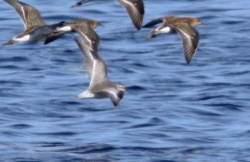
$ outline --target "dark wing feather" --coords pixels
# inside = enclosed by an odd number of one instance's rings
[[[62,32],[58,31],[60,32],[56,31],[55,33],[55,30],[59,27],[63,26],[65,23],[65,21],[64,23],[63,21],[58,23],[54,24],[48,26],[54,30],[54,32],[53,32],[47,36],[47,38],[45,40],[44,44],[47,44],[63,36],[66,32],[60,31]]]
[[[135,27],[139,30],[141,27],[143,22],[144,16],[144,5],[143,0],[118,0],[118,1],[127,11]]]
[[[186,23],[176,26],[172,25],[169,25],[174,28],[180,36],[182,40],[184,51],[185,58],[187,63],[189,64],[195,55],[198,47],[199,41],[199,33],[190,25]]]
[[[44,43],[44,44],[48,44],[48,43],[52,42],[61,37],[66,33],[64,32],[54,32],[50,34],[49,34]]]
[[[159,19],[155,19],[149,22],[142,27],[147,28],[154,26],[155,25],[163,22],[162,18],[157,18]]]
[[[107,90],[106,94],[107,93],[109,93],[109,96],[114,106],[118,106],[122,100],[124,95],[124,92],[120,91],[117,93],[111,93]]]
[[[121,101],[121,99],[116,96],[117,95],[111,94],[109,95],[112,102],[114,106],[118,106]]]
[[[81,37],[86,45],[90,47],[92,51],[95,51],[93,52],[97,53],[99,46],[99,37],[96,33],[90,26],[88,23],[83,23],[85,24],[77,25],[73,25],[72,27]]]

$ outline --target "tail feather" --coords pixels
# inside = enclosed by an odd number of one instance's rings
[[[94,96],[94,94],[88,90],[87,90],[83,92],[76,96],[76,97],[80,99],[89,98],[93,98]]]

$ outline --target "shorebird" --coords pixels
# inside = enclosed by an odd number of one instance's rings
[[[80,19],[78,20],[72,20],[74,21],[64,23],[63,25],[54,30],[54,32],[48,36],[44,43],[45,44],[47,44],[57,39],[65,34],[75,32],[75,29],[83,33],[83,35],[88,35],[89,39],[90,39],[93,41],[95,41],[95,43],[93,43],[92,47],[94,47],[97,52],[99,41],[100,40],[96,38],[98,37],[94,32],[93,34],[92,30],[101,25],[98,21],[91,20],[85,19]],[[87,40],[87,37],[86,38]]]
[[[203,23],[199,19],[193,18],[181,17],[169,16],[153,20],[142,27],[150,27],[156,24],[163,22],[163,25],[159,27],[152,31],[150,36],[146,39],[150,39],[157,36],[158,35],[166,33],[175,33],[177,32],[180,36],[181,37],[184,50],[184,53],[187,64],[189,64],[195,55],[197,51],[199,42],[199,35],[198,31],[196,31],[194,27]]]
[[[144,4],[143,0],[117,0],[126,10],[129,15],[132,22],[137,29],[140,30],[141,27],[143,22],[145,10],[144,12]],[[88,2],[93,1],[91,0],[82,0],[71,6],[72,7],[76,7]]]
[[[92,38],[93,39],[94,37],[94,42],[99,39],[98,35],[89,27],[89,31],[88,33],[84,32],[85,28],[74,28],[74,29],[81,37],[83,41],[79,40],[80,39],[75,38],[75,40],[78,46],[81,50],[85,57],[86,63],[86,68],[90,76],[90,79],[89,88],[77,96],[77,98],[83,99],[92,98],[100,99],[105,98],[110,98],[114,106],[118,106],[122,100],[126,89],[123,85],[114,83],[109,80],[107,73],[107,66],[103,60],[97,53],[97,51],[93,50],[95,48],[95,44],[93,48]]]
[[[10,40],[4,44],[2,45],[9,45],[20,42],[34,42],[45,41],[46,37],[53,32],[54,29],[64,24],[64,22],[60,22],[55,24],[50,25],[46,25],[39,12],[37,9],[25,3],[19,1],[13,0],[3,0],[13,7],[20,16],[24,24],[25,30],[22,34],[15,37]]]

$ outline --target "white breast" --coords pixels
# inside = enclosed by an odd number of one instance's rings
[[[171,33],[172,32],[172,28],[168,26],[163,28],[161,27],[159,27],[155,30],[159,33]]]
[[[56,29],[56,31],[60,31],[69,32],[73,29],[69,26],[63,26],[65,27],[60,27]]]
[[[16,37],[12,39],[15,40],[17,42],[25,42],[30,41],[31,37],[30,39],[30,35],[26,35],[22,37],[19,37],[18,38]]]

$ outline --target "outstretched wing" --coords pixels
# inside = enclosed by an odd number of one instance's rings
[[[99,37],[94,30],[90,27],[89,23],[82,23],[84,24],[76,25],[72,25],[72,27],[81,37],[86,45],[89,46],[90,49],[96,53],[97,53],[99,45]]]
[[[109,93],[109,96],[114,106],[118,106],[121,102],[123,98],[124,92],[121,91],[117,94]]]
[[[99,55],[88,46],[85,42],[78,39],[75,39],[76,42],[78,46],[81,50],[85,57],[86,61],[86,67],[88,72],[90,76],[90,87],[97,85],[101,82],[105,82],[108,80],[107,73],[107,67],[105,63]]]
[[[15,8],[15,9],[20,16],[24,23],[25,27],[25,29],[28,29],[34,26],[42,26],[47,24],[43,21],[43,20],[38,10],[35,8],[25,3],[14,0],[3,0],[6,2]]]
[[[143,0],[118,0],[118,1],[127,11],[135,27],[139,30],[141,27],[143,22],[145,10],[144,12],[144,5]]]
[[[189,64],[195,55],[198,48],[199,40],[199,34],[192,26],[187,23],[184,23],[177,26],[178,25],[169,25],[174,28],[180,36],[182,40],[184,51],[185,58],[187,63]]]

